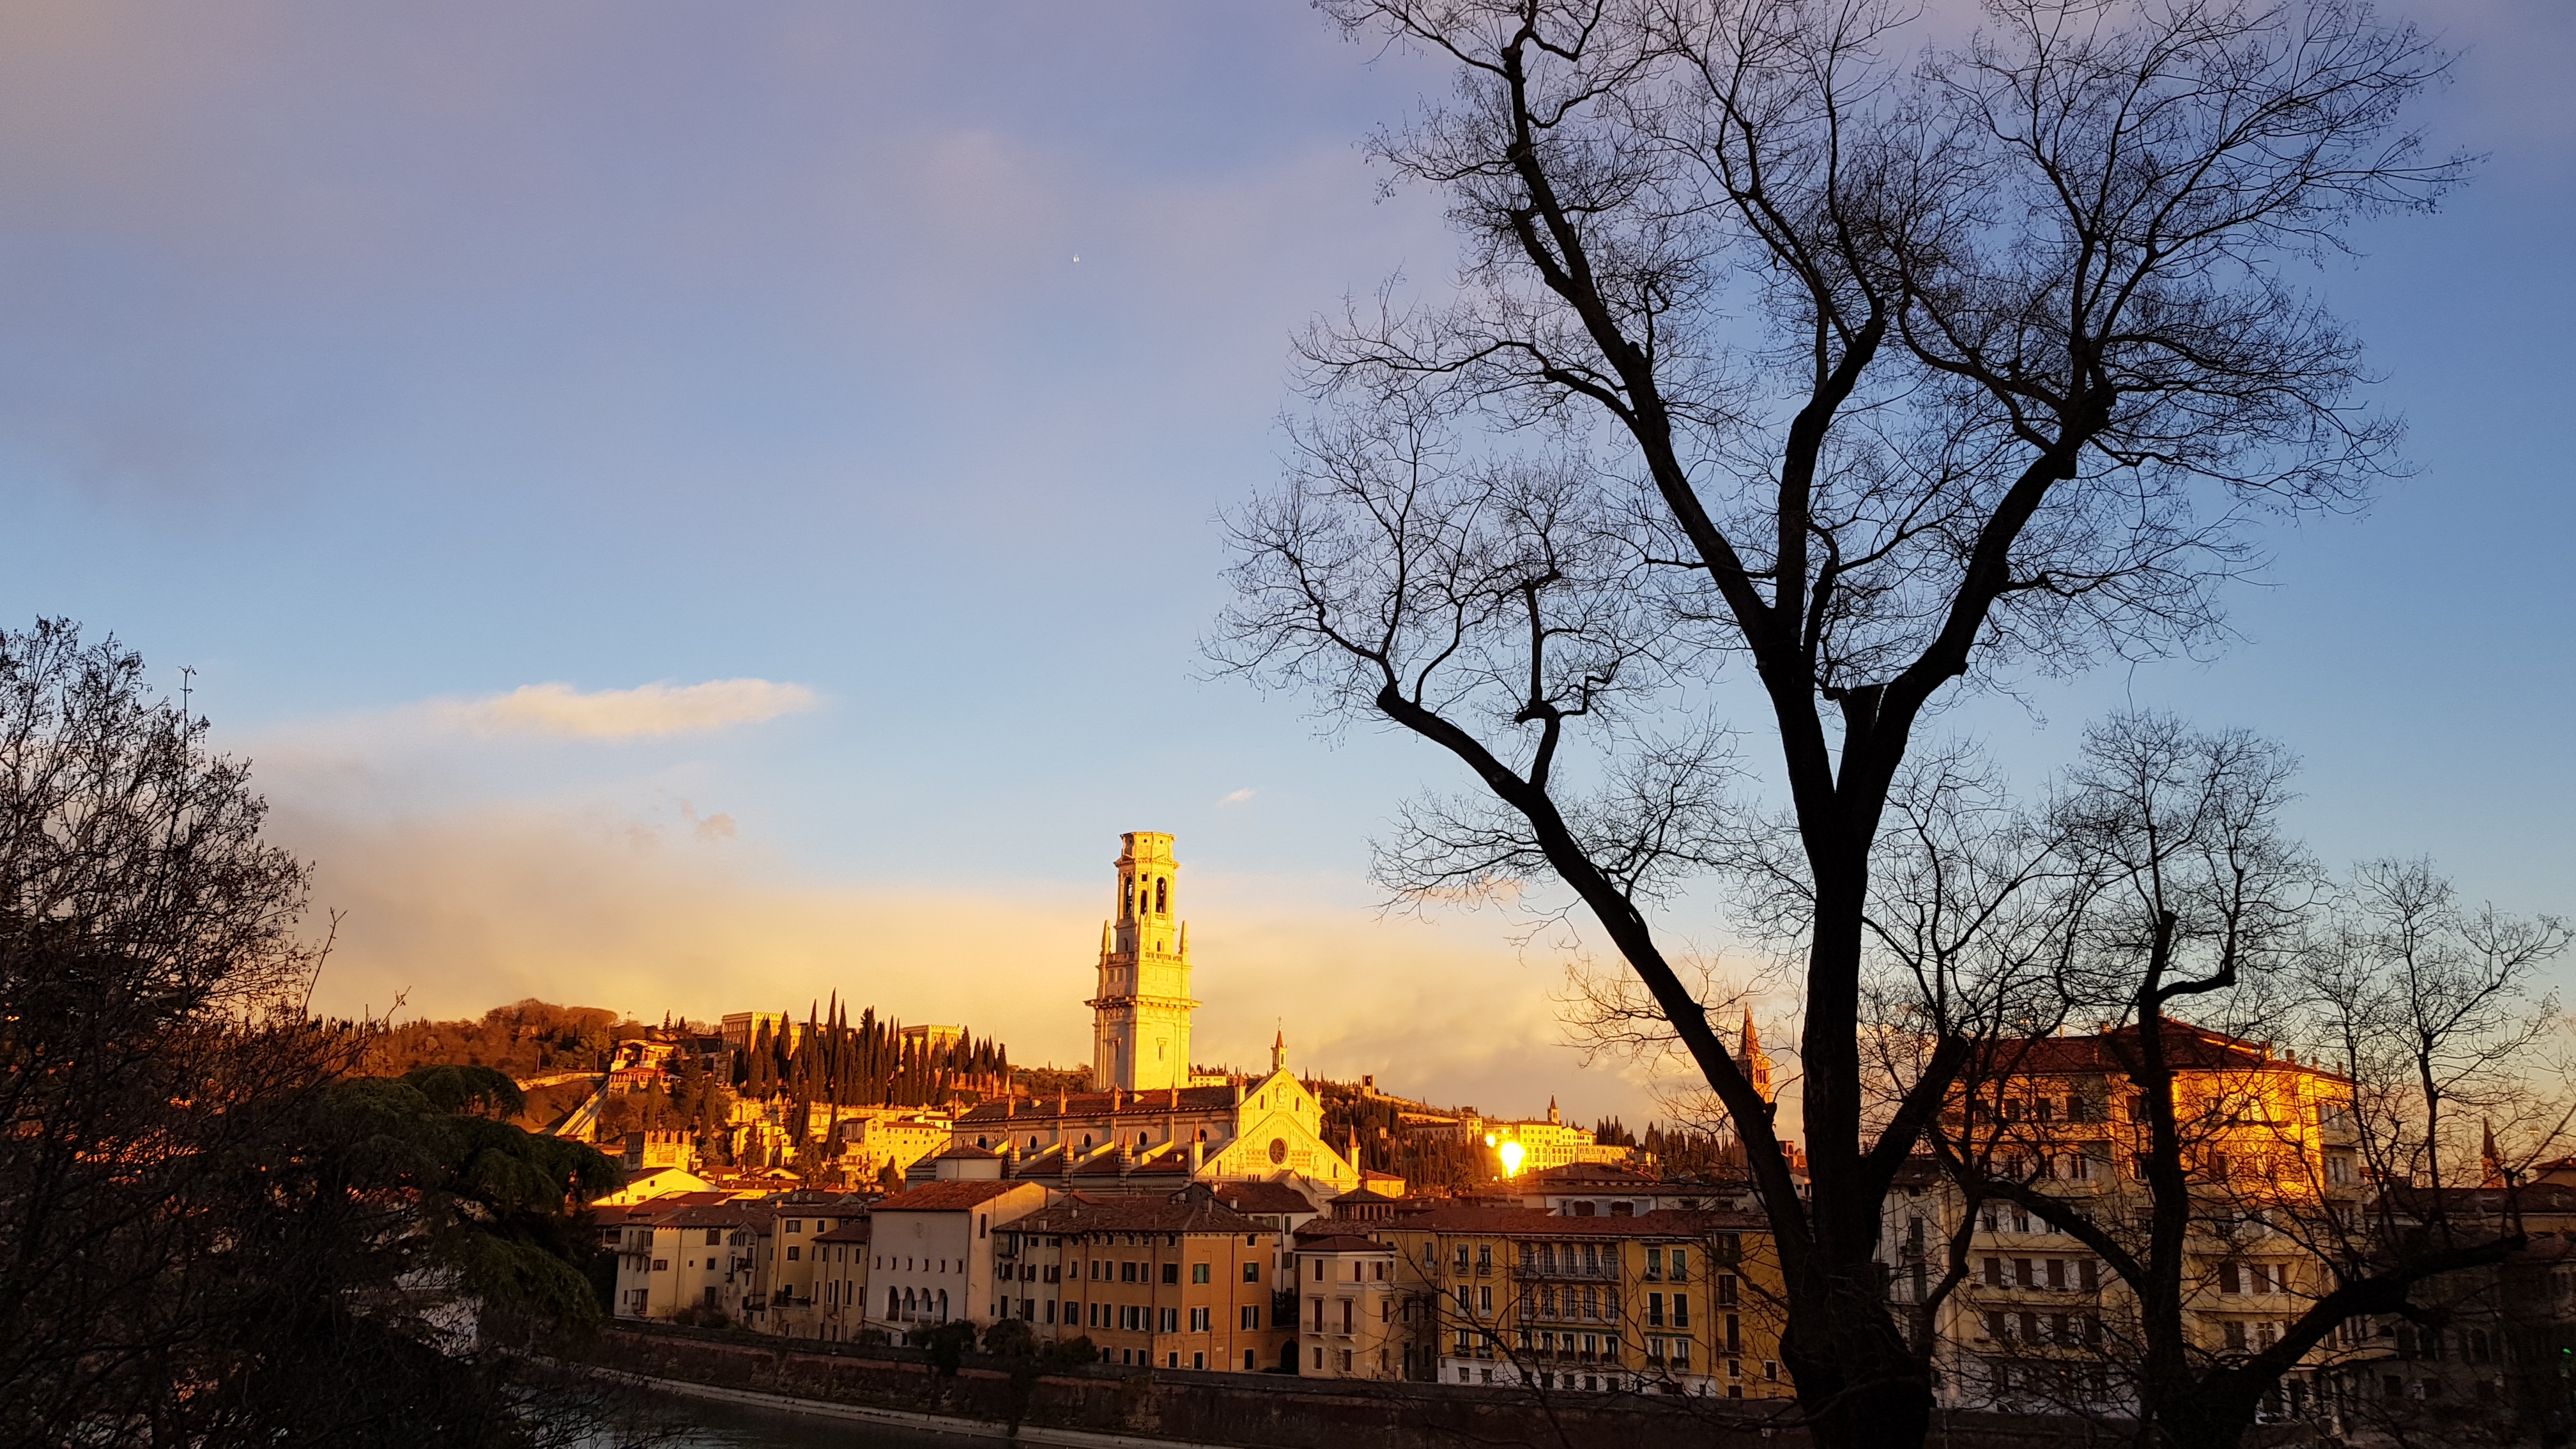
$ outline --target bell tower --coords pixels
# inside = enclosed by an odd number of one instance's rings
[[[1190,1019],[1197,1002],[1190,998],[1187,930],[1177,916],[1177,863],[1172,854],[1173,836],[1159,832],[1134,832],[1122,835],[1122,854],[1115,863],[1117,876],[1115,914],[1104,926],[1096,994],[1088,1003],[1095,1012],[1093,1090],[1153,1091],[1189,1085]]]

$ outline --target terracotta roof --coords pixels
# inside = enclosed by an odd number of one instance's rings
[[[880,1201],[873,1210],[878,1213],[916,1211],[951,1211],[967,1209],[1028,1185],[1008,1180],[982,1179],[978,1180],[949,1180],[927,1183]]]
[[[1526,1184],[1531,1187],[1568,1185],[1595,1186],[1616,1186],[1641,1190],[1666,1186],[1651,1176],[1618,1164],[1577,1162],[1544,1169],[1529,1175]]]
[[[1981,1064],[1982,1071],[2043,1076],[2132,1072],[2141,1063],[2142,1029],[2133,1024],[2094,1034],[2006,1039],[1986,1045]],[[2268,1043],[2237,1038],[2165,1018],[2162,1035],[2164,1058],[2171,1068],[2183,1071],[2283,1071],[2304,1073],[2341,1083],[2347,1079],[2309,1063],[2296,1063],[2273,1053]]]
[[[1076,1192],[1066,1200],[1013,1222],[1013,1232],[1065,1235],[1104,1232],[1156,1232],[1211,1235],[1255,1235],[1265,1231],[1262,1224],[1227,1209],[1204,1195],[1193,1193],[1107,1197],[1095,1197]]]
[[[1068,1095],[1060,1099],[1043,1098],[1011,1104],[985,1102],[957,1118],[960,1125],[972,1124],[981,1127],[1024,1120],[1033,1121],[1112,1116],[1160,1116],[1171,1112],[1232,1111],[1238,1105],[1235,1086],[1231,1084],[1129,1092],[1090,1092]]]
[[[860,1216],[829,1232],[816,1235],[813,1241],[819,1243],[863,1243],[871,1240],[871,1224],[869,1219]]]
[[[656,1218],[654,1226],[680,1228],[749,1227],[758,1225],[769,1212],[765,1205],[753,1200],[686,1206]]]
[[[1394,1246],[1356,1235],[1343,1233],[1309,1239],[1300,1237],[1295,1250],[1303,1253],[1394,1253]]]
[[[1768,1223],[1757,1214],[1730,1212],[1687,1212],[1664,1210],[1624,1217],[1612,1216],[1579,1217],[1555,1215],[1520,1207],[1467,1206],[1438,1208],[1398,1219],[1391,1227],[1399,1230],[1556,1239],[1590,1238],[1695,1237],[1718,1231],[1766,1231]]]
[[[1234,1211],[1247,1214],[1312,1215],[1319,1211],[1317,1206],[1294,1188],[1282,1182],[1246,1181],[1224,1181],[1204,1184],[1207,1190],[1218,1200]]]
[[[969,1144],[957,1144],[934,1156],[933,1160],[947,1159],[954,1160],[993,1160],[1002,1157],[1001,1153]]]

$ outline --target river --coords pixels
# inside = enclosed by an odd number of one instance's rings
[[[638,1392],[632,1399],[657,1426],[669,1429],[674,1437],[656,1439],[657,1449],[996,1449],[994,1439],[936,1434],[834,1417],[793,1413],[689,1396]]]

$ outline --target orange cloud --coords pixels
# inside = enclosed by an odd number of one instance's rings
[[[526,685],[504,694],[468,701],[435,701],[428,707],[446,728],[476,735],[520,734],[596,740],[615,740],[705,733],[811,710],[818,702],[814,691],[804,685],[746,678],[680,685],[660,681],[632,688],[584,692],[560,682]]]

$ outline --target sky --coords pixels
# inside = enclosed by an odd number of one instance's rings
[[[317,863],[316,904],[344,913],[318,1005],[450,1016],[530,994],[644,1013],[802,1008],[825,993],[1000,1035],[1023,1061],[1088,1059],[1087,994],[1120,831],[1174,831],[1195,955],[1200,1059],[1254,1064],[1283,1029],[1295,1064],[1503,1113],[1652,1114],[1642,1068],[1582,1059],[1559,1023],[1563,952],[1495,914],[1384,916],[1365,874],[1369,841],[1409,792],[1463,784],[1425,747],[1364,729],[1328,735],[1291,700],[1210,676],[1197,644],[1223,599],[1220,513],[1276,476],[1292,331],[1392,274],[1443,280],[1453,257],[1435,197],[1384,196],[1357,143],[1446,82],[1426,64],[1349,43],[1300,4],[128,5],[29,3],[0,8],[0,618],[66,615],[131,643],[253,763],[280,841]],[[2369,343],[2378,401],[2408,415],[2415,472],[2366,515],[2285,529],[2264,582],[2229,598],[2240,638],[2216,660],[2105,671],[1953,715],[2035,782],[2098,712],[2131,701],[2277,736],[2307,762],[2295,824],[2329,862],[2429,853],[2473,896],[2518,911],[2571,910],[2576,500],[2565,459],[2576,191],[2576,12],[2552,0],[2463,0],[2409,9],[2461,52],[2452,83],[2418,112],[2434,146],[2485,158],[2440,216],[2375,222],[2316,283]],[[1669,929],[1722,952],[1724,921],[1688,904]]]

